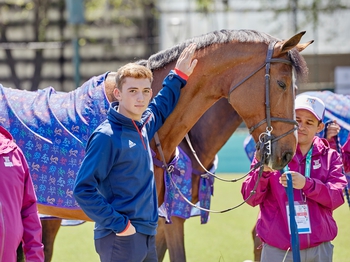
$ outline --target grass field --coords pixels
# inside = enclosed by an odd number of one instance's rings
[[[251,230],[256,220],[258,209],[245,205],[223,214],[211,213],[210,220],[206,225],[201,225],[198,217],[190,218],[185,224],[185,238],[187,258],[187,262],[241,262],[248,259],[253,259],[253,244],[251,236]],[[99,261],[97,254],[95,253],[93,241],[93,223],[88,222],[82,225],[71,227],[61,227],[56,239],[53,258],[52,262],[64,262],[68,261],[81,262],[92,262]],[[333,261],[336,262],[345,262],[350,261],[349,235],[350,231],[350,210],[346,203],[336,210],[334,216],[338,224],[339,229],[339,233],[337,237],[333,242],[335,247]],[[242,199],[240,192],[241,182],[231,183],[216,181],[214,189],[214,195],[211,208],[215,210],[220,210],[232,207],[240,203]],[[169,262],[168,255],[164,261]],[[239,175],[228,175],[237,178]]]

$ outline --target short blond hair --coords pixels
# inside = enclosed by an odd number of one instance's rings
[[[144,78],[149,79],[152,84],[153,79],[153,75],[151,70],[148,68],[144,66],[134,63],[129,63],[123,66],[117,71],[115,79],[116,79],[116,86],[120,91],[124,83],[126,77],[132,77],[130,78],[140,79]]]

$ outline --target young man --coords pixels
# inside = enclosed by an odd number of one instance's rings
[[[327,141],[316,136],[324,127],[322,121],[325,109],[325,105],[320,99],[301,94],[295,100],[296,119],[299,124],[298,135],[298,143],[296,153],[288,166],[292,174],[292,180],[294,191],[294,199],[299,236],[301,261],[306,262],[332,261],[333,249],[331,242],[337,235],[337,226],[332,216],[332,211],[344,203],[343,190],[347,183],[345,177],[342,173],[342,161],[339,154],[334,150],[330,148]],[[282,174],[278,171],[271,170],[266,165],[255,192],[246,202],[253,206],[260,205],[260,211],[256,226],[257,235],[261,238],[263,245],[261,262],[293,261],[293,255],[291,250],[291,241],[288,210],[288,200],[285,188],[287,184],[286,173]],[[258,179],[259,170],[252,171],[242,185],[241,193],[244,199],[248,198]],[[258,160],[254,159],[252,165],[256,164]]]
[[[17,255],[16,250],[20,244],[22,244],[26,261],[40,262],[44,261],[44,248],[41,241],[42,233],[40,221],[36,204],[36,197],[27,162],[22,152],[13,140],[11,134],[0,125],[0,176],[1,180],[0,187],[0,261],[17,261]]]
[[[128,64],[118,70],[116,78],[116,88],[113,93],[118,101],[111,104],[106,121],[99,126],[91,136],[87,145],[85,157],[77,176],[74,191],[74,197],[87,215],[96,222],[94,237],[96,250],[102,262],[107,261],[157,261],[155,239],[158,217],[158,205],[153,170],[153,163],[149,146],[149,141],[175,107],[180,95],[180,90],[186,83],[187,78],[191,75],[198,61],[192,58],[196,49],[196,44],[190,44],[181,54],[176,64],[175,70],[170,72],[163,82],[163,88],[150,104],[152,93],[151,85],[152,81],[152,72],[145,67],[134,64]]]

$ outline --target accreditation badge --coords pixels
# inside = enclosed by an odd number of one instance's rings
[[[301,234],[306,234],[311,233],[311,229],[309,212],[307,204],[303,202],[296,201],[294,202],[295,212],[295,220],[297,225],[298,233]],[[287,204],[286,206],[288,222],[289,232],[291,235],[290,221],[289,217],[290,217],[289,209],[289,205]]]

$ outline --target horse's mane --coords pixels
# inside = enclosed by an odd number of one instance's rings
[[[209,46],[215,44],[220,44],[227,43],[234,40],[240,42],[260,42],[268,44],[272,41],[281,41],[281,40],[270,35],[265,33],[252,30],[222,30],[218,31],[215,31],[199,36],[189,39],[173,47],[159,52],[150,56],[148,60],[141,60],[136,63],[146,66],[152,70],[156,70],[162,68],[173,61],[177,60],[184,48],[188,45],[193,42],[197,44],[197,49],[201,49]],[[296,72],[298,80],[304,81],[308,73],[308,69],[305,60],[299,53],[296,49],[292,49],[289,53],[289,57]]]

